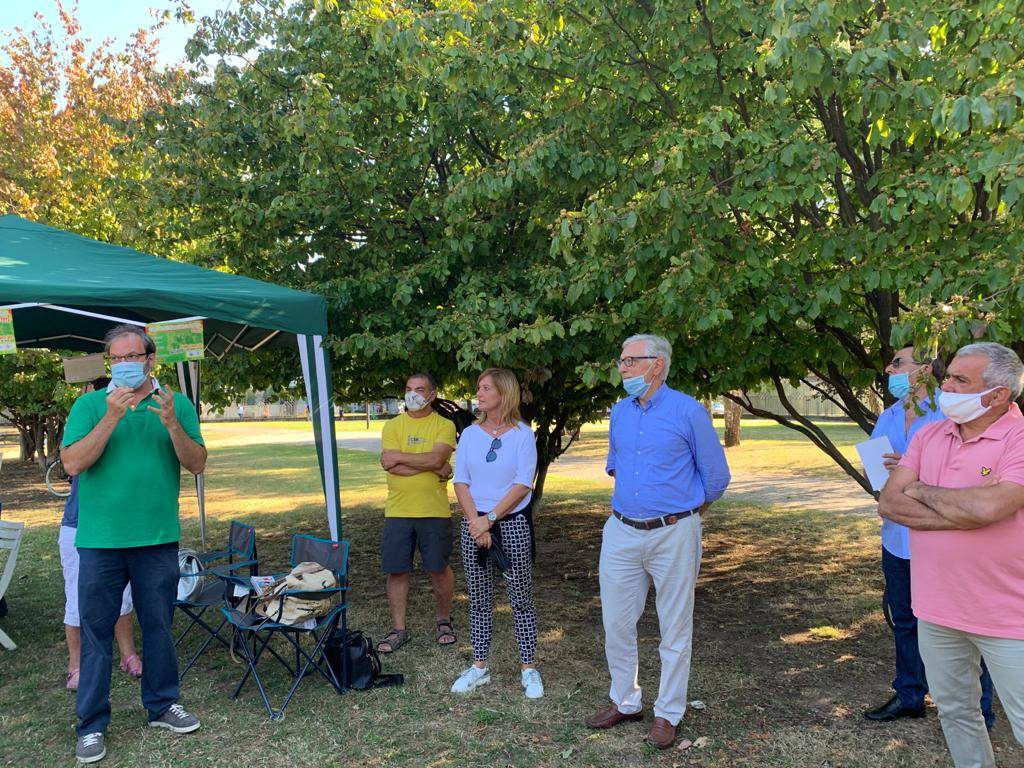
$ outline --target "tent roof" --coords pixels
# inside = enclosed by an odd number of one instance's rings
[[[162,258],[77,235],[11,215],[0,216],[0,306],[27,303],[49,304],[120,318],[149,322],[200,316],[205,318],[204,329],[208,350],[216,355],[230,348],[232,342],[246,348],[278,341],[281,334],[327,335],[326,302],[322,297],[237,275],[228,274]],[[37,306],[14,310],[15,335],[19,346],[96,351],[101,348],[100,339],[114,322]]]

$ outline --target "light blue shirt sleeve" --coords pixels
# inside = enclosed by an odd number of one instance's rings
[[[720,442],[711,418],[702,406],[692,410],[689,419],[692,438],[691,444],[697,470],[704,489],[705,503],[711,503],[721,498],[727,488],[731,478],[724,450]]]
[[[609,443],[606,461],[606,466],[605,470],[607,475],[613,475],[615,470],[615,446],[614,429],[615,413],[613,408],[609,422]]]

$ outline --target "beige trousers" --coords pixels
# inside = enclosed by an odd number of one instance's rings
[[[996,766],[989,736],[977,703],[981,693],[980,679],[980,658],[984,657],[997,693],[1018,742],[1024,744],[1024,640],[998,638],[979,635],[918,620],[918,644],[925,667],[930,693],[938,709],[941,726],[956,768],[992,768]]]
[[[607,662],[611,678],[610,698],[624,714],[641,711],[642,692],[638,682],[637,624],[643,612],[649,587],[654,584],[661,639],[659,648],[661,664],[659,693],[653,712],[676,726],[685,712],[690,669],[693,622],[694,591],[701,560],[701,517],[695,514],[672,525],[649,531],[631,528],[613,516],[604,525],[600,562],[600,586]]]

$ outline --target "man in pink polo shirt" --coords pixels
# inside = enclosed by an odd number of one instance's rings
[[[949,365],[938,404],[949,419],[924,426],[917,434],[880,495],[880,515],[910,528],[912,606],[919,623],[919,647],[946,741],[957,768],[992,768],[996,763],[978,704],[980,659],[983,654],[1017,740],[1024,744],[1024,417],[1015,402],[1024,385],[1024,366],[1014,351],[995,343],[977,343],[962,347]]]

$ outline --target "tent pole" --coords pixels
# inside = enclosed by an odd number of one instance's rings
[[[297,337],[311,419],[313,427],[330,531],[332,540],[340,540],[343,532],[339,488],[339,478],[329,359],[323,348],[323,337],[318,335],[306,335],[298,334]]]

